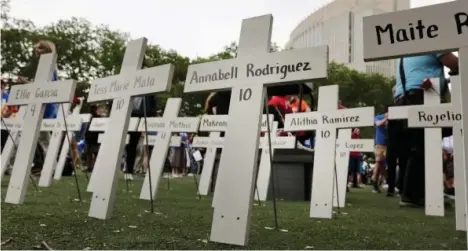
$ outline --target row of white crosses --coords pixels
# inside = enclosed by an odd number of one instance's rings
[[[21,134],[6,197],[4,202],[15,204],[19,204],[23,203],[26,194],[29,177],[37,143],[42,120],[45,109],[45,104],[52,103],[67,103],[72,101],[76,85],[76,81],[72,80],[58,81],[51,83],[52,76],[55,69],[57,55],[53,53],[40,56],[38,68],[33,83],[22,85],[16,85],[11,88],[8,105],[23,105],[20,110],[26,109],[24,119],[22,123]]]
[[[459,78],[455,81],[453,86],[459,84],[458,92],[454,92],[452,99],[454,101],[451,111],[461,116],[461,123],[453,127],[457,132],[459,128],[463,132],[468,122],[468,118],[463,115],[468,106],[468,99],[462,98],[468,95],[468,88],[462,84],[468,82],[468,1],[461,0],[452,2],[414,9],[366,17],[363,21],[364,47],[364,62],[419,55],[431,53],[451,51],[458,51],[459,57]],[[466,162],[468,138],[462,133],[454,133],[454,142],[458,136],[462,139],[454,145],[455,157],[455,167],[457,190],[457,229],[466,231],[467,192],[467,170]],[[435,198],[428,197],[427,185],[433,186],[437,189],[442,189],[439,173],[436,180],[426,180],[426,202],[435,203],[440,202],[440,192],[438,191]],[[437,204],[431,206],[430,210],[426,204],[426,212],[433,211],[435,215],[443,215],[443,206],[439,209]],[[427,110],[411,110],[410,123],[420,111],[425,112]],[[432,167],[426,165],[426,179],[429,179],[428,173],[442,171],[427,169]],[[435,108],[433,115],[441,115],[446,111]],[[440,153],[440,139],[438,152]],[[460,220],[466,222],[459,224]],[[464,214],[460,213],[463,208]],[[434,84],[439,82],[433,80]],[[460,198],[459,194],[465,198]],[[419,127],[422,125],[413,125]]]
[[[273,85],[286,84],[296,81],[305,81],[327,79],[328,57],[328,46],[270,53],[271,32],[273,19],[271,15],[266,15],[243,20],[240,37],[237,49],[237,58],[233,59],[194,65],[190,65],[187,74],[184,92],[216,91],[231,89],[231,94],[229,114],[230,118],[227,127],[223,151],[220,161],[214,198],[217,202],[214,210],[210,241],[239,245],[246,245],[248,241],[253,196],[255,184],[254,178],[256,173],[260,130],[260,122],[263,110],[266,91],[264,87]]]
[[[177,136],[170,136],[174,132],[196,132],[198,129],[199,118],[187,117],[177,117],[182,100],[179,98],[171,98],[167,100],[165,111],[163,117],[143,119],[145,118],[130,118],[129,126],[127,131],[153,132],[157,132],[157,135],[147,135],[148,139],[148,145],[154,145],[152,156],[150,160],[150,172],[148,172],[142,187],[140,195],[140,199],[150,200],[152,195],[155,200],[157,189],[167,155],[168,147],[180,146],[181,142],[181,137]],[[106,176],[106,169],[99,167],[92,174],[87,190],[94,193],[104,188],[109,184],[102,183]],[[99,141],[103,143],[109,140],[108,137],[112,139],[113,135],[107,134],[110,129],[109,124],[109,118],[96,118],[91,121],[90,131],[107,131],[100,135]],[[98,211],[106,208],[101,208],[96,212],[100,215],[104,215],[105,211]],[[150,191],[149,176],[151,172],[152,187]],[[104,219],[111,216],[108,214],[97,218]],[[125,144],[128,144],[128,135],[127,135]],[[113,207],[110,203],[108,207]],[[146,145],[146,138],[144,143]],[[91,215],[90,210],[90,216],[95,217]]]
[[[175,132],[197,132],[200,119],[199,117],[183,117],[179,118],[178,115],[182,102],[182,98],[171,98],[167,100],[163,116],[159,118],[151,118],[147,120],[147,123],[140,123],[139,130],[142,131],[148,130],[150,132],[157,132],[151,159],[149,160],[150,172],[147,172],[140,195],[140,199],[150,200],[155,198],[162,175],[164,164],[167,158],[168,149],[172,139],[171,134]],[[151,175],[151,186],[150,183],[150,173]]]
[[[82,123],[88,122],[90,118],[90,114],[79,114],[82,104],[82,102],[74,108],[72,114],[63,119],[63,111],[68,111],[70,107],[69,103],[60,105],[56,119],[43,119],[41,123],[40,131],[53,132],[50,138],[40,177],[38,184],[41,187],[49,187],[52,182],[52,174],[55,170],[54,178],[58,180],[61,178],[66,159],[69,153],[70,142],[67,140],[71,140],[73,135],[73,131],[80,131]],[[5,172],[12,153],[15,146],[13,142],[18,140],[18,132],[22,130],[23,122],[26,109],[20,109],[21,112],[16,117],[12,118],[3,119],[2,127],[6,125],[11,135],[8,140],[4,150],[2,153],[2,169],[1,174],[3,178]],[[63,138],[63,142],[60,142],[65,131],[68,131],[68,136]],[[58,150],[62,145],[62,149],[57,163]]]
[[[224,138],[219,136],[220,131],[225,132],[228,124],[228,115],[203,115],[201,118],[201,123],[199,131],[209,131],[211,132],[209,137],[196,136],[193,140],[192,146],[195,147],[207,149],[204,159],[203,168],[198,189],[200,195],[207,195],[209,192],[216,155],[216,149],[224,147]],[[265,136],[260,138],[259,148],[262,149],[262,155],[260,160],[259,169],[257,177],[257,186],[259,196],[259,200],[266,201],[269,184],[271,166],[270,165],[268,136]],[[272,122],[274,117],[270,114],[269,119],[271,127],[271,141],[272,149],[291,149],[295,147],[295,137],[276,137],[277,127],[277,122]],[[263,132],[268,132],[267,115],[262,115],[261,130]],[[213,199],[213,208],[216,204],[215,199]]]

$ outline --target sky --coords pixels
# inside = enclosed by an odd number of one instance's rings
[[[32,20],[37,26],[47,25],[62,19],[68,19],[72,17],[82,17],[94,24],[106,24],[112,29],[130,33],[132,38],[147,37],[152,44],[158,44],[165,49],[173,49],[183,55],[191,58],[200,57],[207,57],[220,51],[231,42],[238,41],[242,19],[271,13],[274,17],[272,41],[283,47],[288,40],[290,32],[304,19],[314,11],[332,0],[129,0],[11,0],[11,13],[13,17]],[[412,0],[411,7],[418,7],[443,2],[449,0]]]

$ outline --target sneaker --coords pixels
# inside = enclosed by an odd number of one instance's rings
[[[377,182],[373,180],[374,181],[371,181],[373,187],[372,190],[373,193],[381,193],[380,187],[379,187]]]
[[[405,207],[420,208],[425,206],[424,202],[425,201],[421,200],[417,203],[412,202],[409,200],[403,197],[401,197],[399,204],[401,207]]]
[[[190,173],[186,176],[193,177],[194,176],[193,173]]]
[[[132,180],[133,182],[133,175],[129,173],[126,173],[124,176],[125,180]]]
[[[444,191],[444,196],[450,199],[455,199],[455,190],[452,186],[452,188],[445,188]]]

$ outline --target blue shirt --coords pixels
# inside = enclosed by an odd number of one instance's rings
[[[45,110],[43,118],[46,119],[56,118],[58,110],[59,104],[47,104],[45,108]],[[52,81],[56,81],[57,79],[57,75],[56,71],[53,72]]]
[[[376,124],[375,142],[376,145],[386,145],[387,130],[386,126],[382,125],[383,126],[377,126]],[[382,120],[385,118],[385,114],[380,114],[375,117],[375,122],[373,123],[377,123],[377,122]]]
[[[440,86],[441,90],[445,81],[444,68],[443,64],[439,61],[439,57],[444,53],[439,53],[437,54],[431,54],[422,56],[410,57],[404,58],[403,64],[406,80],[406,91],[414,89],[419,89],[422,82],[427,78],[439,78],[440,82]],[[400,97],[403,93],[403,88],[402,86],[399,68],[400,60],[397,60],[396,71],[396,89],[393,97]]]
[[[9,94],[9,90],[4,90],[3,92],[2,90],[1,104],[3,108],[3,105],[6,105],[6,103],[8,100]]]

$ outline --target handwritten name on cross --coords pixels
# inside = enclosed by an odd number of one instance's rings
[[[151,194],[155,200],[157,191],[167,155],[168,149],[171,139],[171,134],[175,132],[197,132],[200,119],[199,117],[178,117],[179,112],[182,102],[182,98],[169,98],[166,103],[163,117],[153,118],[147,118],[146,129],[144,118],[140,124],[138,130],[141,131],[158,132],[156,141],[151,155],[150,164],[151,171],[146,174],[140,195],[140,199],[149,200],[151,199],[150,192],[150,174],[151,172]]]
[[[76,85],[76,80],[57,81],[51,82],[53,73],[56,68],[56,61],[57,55],[52,53],[41,55],[35,77],[34,83],[12,86],[11,89],[8,102],[9,105],[27,105],[27,113],[23,122],[23,126],[21,135],[6,197],[4,202],[15,204],[22,204],[24,201],[29,181],[29,177],[37,143],[41,123],[45,109],[45,104],[54,103],[62,103],[71,102],[73,98]]]
[[[374,122],[374,107],[367,107],[337,110],[338,98],[338,85],[332,85],[319,87],[318,111],[314,112],[286,114],[284,131],[300,131],[317,130],[315,145],[315,151],[311,202],[310,217],[315,218],[332,218],[333,186],[335,161],[336,139],[336,129],[341,128],[352,128],[369,126],[373,126]]]
[[[466,224],[465,220],[466,210],[465,206],[466,202],[466,193],[464,184],[466,183],[465,171],[465,156],[463,155],[462,132],[462,128],[463,120],[461,112],[461,94],[460,90],[461,86],[460,79],[457,75],[450,78],[452,85],[451,96],[452,103],[436,104],[419,107],[408,107],[408,127],[413,128],[440,128],[453,127],[453,141],[454,145],[453,154],[454,155],[455,189],[457,192],[455,195],[456,207],[455,205],[456,229],[462,231],[466,231]],[[434,141],[427,144],[434,144],[434,148],[438,148],[437,143],[441,141],[434,139]],[[427,155],[431,153],[426,153]]]
[[[327,78],[328,56],[328,46],[270,53],[270,47],[273,17],[269,15],[243,19],[236,59],[232,59],[189,66],[183,92],[214,91],[231,89],[231,95],[229,115],[232,122],[229,123],[225,138],[225,145],[220,161],[220,167],[215,196],[219,196],[220,203],[215,207],[210,241],[239,245],[246,245],[248,241],[251,209],[255,182],[254,181],[257,165],[260,123],[265,95],[265,86],[273,85],[290,84],[296,81],[322,80]],[[236,206],[232,205],[232,198],[237,198]]]
[[[351,139],[351,129],[339,129],[338,132],[338,136],[336,146],[336,154],[335,159],[336,163],[337,175],[336,179],[333,180],[334,183],[333,206],[338,206],[342,208],[346,206],[346,190],[348,182],[348,170],[349,166],[350,152],[375,152],[374,139]],[[336,186],[336,182],[338,182],[338,186]],[[338,191],[334,188],[338,187]]]
[[[120,75],[112,76],[92,81],[88,98],[88,102],[108,100],[114,100],[109,119],[110,126],[105,134],[113,137],[106,137],[106,139],[102,144],[96,162],[97,168],[106,170],[106,176],[102,177],[102,188],[94,191],[89,212],[90,217],[102,219],[106,219],[111,216],[118,179],[117,178],[122,156],[124,151],[125,141],[124,135],[126,135],[132,107],[132,97],[156,93],[160,93],[169,91],[174,71],[173,65],[169,64],[145,69],[141,69],[147,44],[147,38],[140,38],[140,39],[132,41],[127,45],[121,69]],[[107,161],[102,161],[103,157]]]

